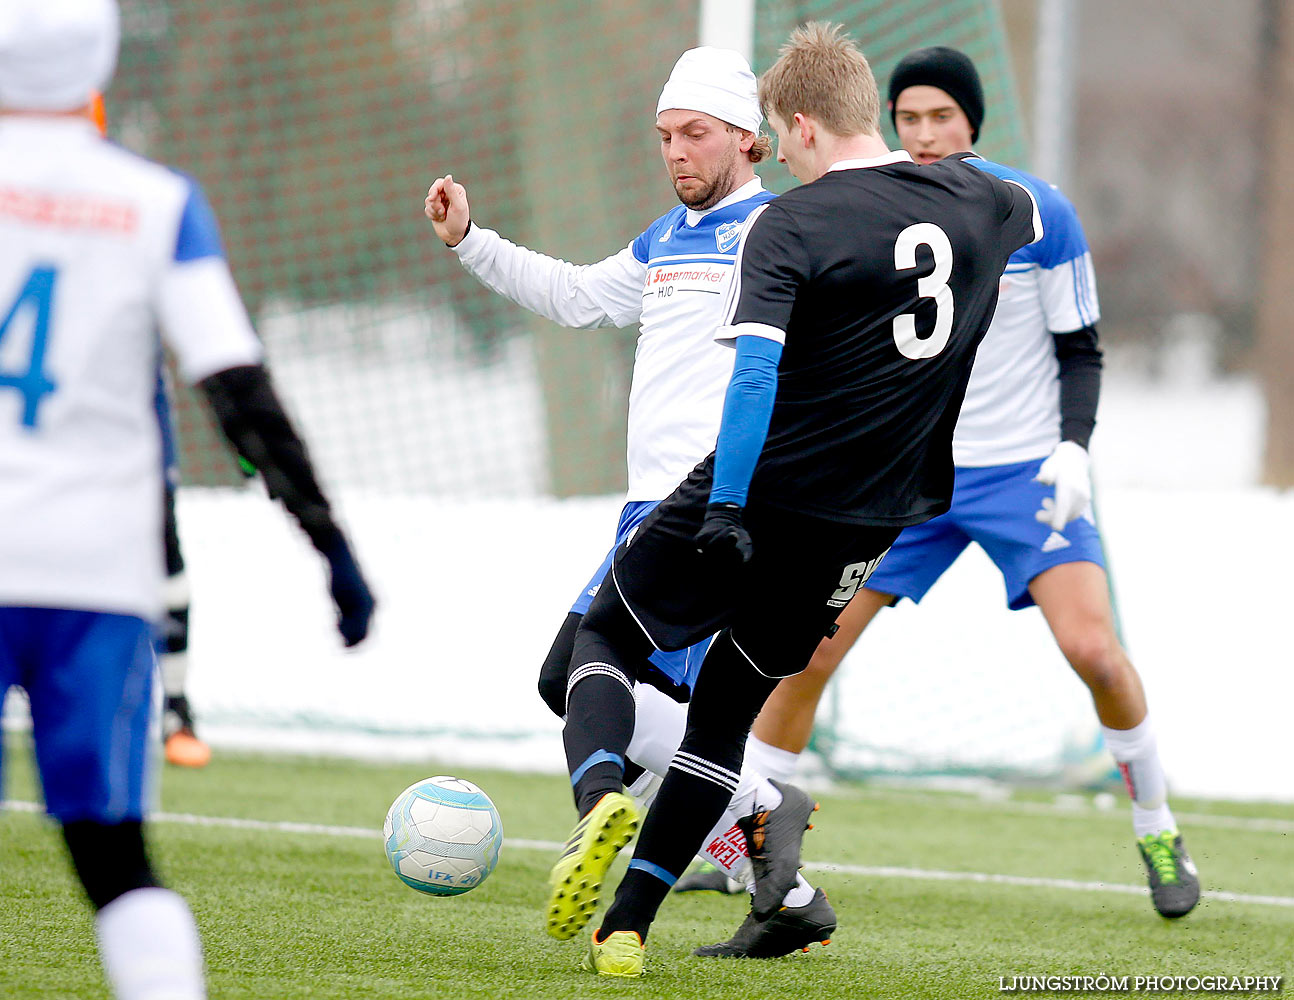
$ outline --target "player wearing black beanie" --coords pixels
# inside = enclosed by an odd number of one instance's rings
[[[895,123],[897,97],[908,87],[925,85],[939,88],[951,96],[962,109],[970,123],[972,141],[976,141],[984,116],[984,97],[981,82],[975,66],[968,56],[958,50],[944,46],[933,46],[912,51],[898,63],[890,78],[888,100],[892,123]]]

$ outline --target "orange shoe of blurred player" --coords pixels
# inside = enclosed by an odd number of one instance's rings
[[[185,696],[167,697],[163,718],[164,752],[167,762],[176,766],[199,768],[206,766],[211,758],[211,748],[195,735],[191,713]]]

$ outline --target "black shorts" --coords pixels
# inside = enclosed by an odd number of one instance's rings
[[[754,555],[745,567],[724,566],[698,552],[693,538],[703,522],[711,488],[713,455],[696,467],[684,482],[649,515],[615,552],[611,575],[618,593],[655,648],[667,651],[685,648],[728,627],[734,642],[756,670],[768,677],[782,677],[801,672],[849,599],[861,588],[899,533],[900,528],[867,526],[826,520],[752,502],[745,510],[744,523],[752,538]]]

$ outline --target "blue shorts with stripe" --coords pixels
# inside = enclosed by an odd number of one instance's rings
[[[650,513],[660,501],[629,501],[621,511],[614,544],[571,608],[572,613],[583,615],[587,613],[594,596],[607,577],[616,550],[625,539]],[[692,690],[706,651],[711,643],[709,638],[688,648],[672,652],[654,651],[650,658],[652,665],[674,684]]]
[[[867,583],[867,589],[919,601],[972,541],[980,545],[1003,574],[1009,609],[1018,610],[1035,604],[1027,589],[1032,579],[1053,566],[1083,560],[1105,567],[1101,538],[1088,513],[1070,522],[1062,533],[1035,519],[1044,498],[1054,496],[1054,488],[1033,481],[1043,461],[1037,460],[998,466],[956,468],[952,509],[930,521],[905,529]]]
[[[133,616],[76,610],[0,606],[0,696],[14,684],[25,688],[30,702],[36,758],[48,813],[63,823],[84,819],[107,824],[143,819],[154,662],[154,625]]]

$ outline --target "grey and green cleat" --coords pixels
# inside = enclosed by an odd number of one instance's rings
[[[645,955],[645,946],[637,932],[625,930],[610,932],[604,941],[598,943],[596,930],[592,936],[589,950],[583,958],[582,967],[586,970],[603,976],[626,977],[637,977],[643,974]]]
[[[547,931],[553,937],[563,941],[573,937],[586,925],[596,908],[603,878],[617,855],[631,840],[638,826],[638,813],[632,798],[619,792],[608,792],[576,825],[566,843],[564,851],[550,873],[549,882],[551,891],[547,911]]]
[[[709,862],[704,862],[693,871],[685,873],[674,885],[672,891],[678,893],[705,891],[713,891],[729,895],[739,895],[747,889],[744,882],[731,878],[728,874]]]
[[[1196,868],[1184,847],[1181,835],[1175,829],[1155,834],[1149,834],[1139,840],[1138,845],[1145,866],[1154,907],[1161,916],[1171,918],[1182,917],[1194,908],[1200,898],[1200,886]]]

